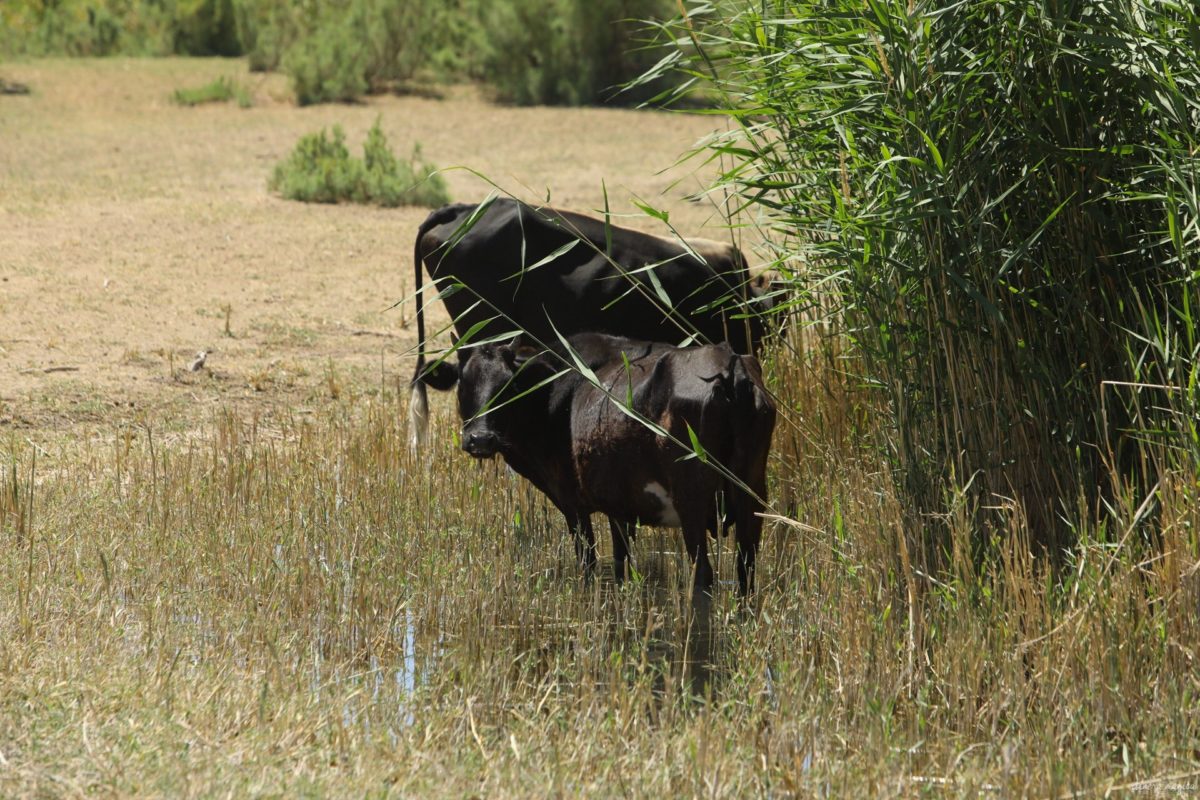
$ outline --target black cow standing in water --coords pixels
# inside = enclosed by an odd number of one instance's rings
[[[726,344],[683,348],[598,334],[581,334],[567,338],[568,345],[541,349],[495,344],[480,346],[464,364],[458,386],[459,409],[464,420],[462,448],[477,459],[500,454],[511,467],[545,493],[563,514],[576,538],[577,552],[588,571],[595,567],[595,542],[589,514],[602,512],[609,517],[614,549],[614,575],[623,580],[630,527],[638,522],[681,529],[698,588],[709,589],[713,576],[706,549],[708,532],[717,533],[725,515],[736,527],[739,591],[744,595],[752,591],[755,558],[762,527],[761,511],[766,498],[766,463],[777,411],[763,384],[757,359],[737,354]]]
[[[418,359],[412,387],[413,445],[423,442],[427,415],[426,385],[445,391],[453,387],[462,365],[447,361],[426,368],[426,340],[421,288],[423,266],[444,290],[460,283],[464,288],[448,291],[442,298],[453,321],[456,341],[470,334],[473,342],[520,328],[540,343],[556,342],[558,334],[601,332],[658,342],[728,342],[735,353],[754,354],[763,336],[763,323],[753,312],[767,307],[761,286],[753,285],[742,253],[730,244],[705,240],[677,241],[619,227],[573,212],[534,207],[509,199],[498,199],[479,205],[451,205],[432,212],[419,229],[414,247],[415,283],[417,290]],[[459,359],[469,359],[472,350],[462,350]]]

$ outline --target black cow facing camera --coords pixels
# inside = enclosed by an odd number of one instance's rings
[[[686,348],[592,333],[568,337],[566,347],[539,349],[519,345],[487,345],[477,348],[462,366],[458,389],[463,451],[479,459],[498,455],[545,494],[564,515],[575,538],[577,555],[587,571],[594,569],[597,554],[589,514],[599,512],[609,516],[616,580],[624,580],[631,526],[638,523],[681,528],[698,589],[710,589],[714,575],[707,556],[707,532],[717,533],[726,518],[736,526],[739,592],[750,594],[766,496],[766,463],[777,411],[763,384],[759,363],[753,356],[737,355],[725,344]]]

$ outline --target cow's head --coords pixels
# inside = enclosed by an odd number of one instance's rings
[[[752,305],[752,309],[761,313],[768,312],[778,304],[786,288],[782,274],[776,269],[764,269],[753,274],[748,283],[748,298]]]
[[[457,391],[459,411],[463,421],[461,445],[464,451],[476,458],[490,458],[512,446],[514,437],[519,435],[523,416],[531,413],[526,402],[530,397],[527,392],[538,384],[535,375],[541,372],[531,360],[538,352],[532,348],[516,345],[502,345],[488,344],[473,350],[470,357],[461,364]]]
[[[790,284],[782,273],[774,269],[766,269],[758,272],[750,280],[748,286],[748,307],[761,331],[759,335],[765,335],[769,338],[783,338],[786,332],[789,313],[787,303],[792,297]]]

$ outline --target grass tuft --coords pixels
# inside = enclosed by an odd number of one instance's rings
[[[192,88],[175,90],[172,95],[172,101],[179,105],[190,106],[234,100],[240,108],[250,108],[253,104],[253,99],[248,89],[240,83],[230,78],[222,76],[203,86]]]

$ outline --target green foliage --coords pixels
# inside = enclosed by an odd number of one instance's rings
[[[289,4],[267,0],[239,0],[235,6],[235,17],[240,40],[252,71],[267,71],[279,69],[285,50],[300,36],[300,29]]]
[[[449,23],[467,12],[464,8],[407,0],[336,0],[316,6],[294,6],[281,0],[241,0],[239,23],[242,39],[250,56],[252,68],[272,69],[280,66],[290,76],[299,104],[335,101],[350,102],[369,92],[381,92],[396,84],[412,80],[417,74],[460,68],[464,61],[446,55],[449,39],[459,31]]]
[[[375,204],[387,207],[406,205],[440,206],[449,201],[444,181],[433,166],[423,162],[419,145],[415,145],[409,161],[398,160],[392,152],[377,120],[368,133],[362,160],[352,157],[345,143],[345,133],[340,126],[333,126],[331,138],[325,130],[304,136],[287,159],[277,165],[269,182],[269,188],[287,198],[308,202],[329,203],[350,202]]]
[[[650,39],[639,19],[667,19],[676,9],[672,0],[501,0],[326,0],[320,3],[289,0],[56,0],[10,0],[0,6],[0,52],[83,55],[247,55],[252,70],[282,70],[289,75],[299,103],[346,102],[418,79],[471,78],[490,81],[499,99],[524,104],[639,103],[670,86],[660,75],[618,95],[618,88],[646,71],[663,55],[663,48],[646,49],[643,39]]]
[[[52,2],[37,0],[7,0],[0,8],[0,52],[34,55],[62,54],[79,56],[184,54],[189,55],[237,55],[242,51],[236,24],[236,0],[59,0]]]
[[[172,95],[172,101],[179,105],[192,106],[201,104],[234,100],[242,108],[249,108],[253,103],[252,98],[247,88],[231,78],[222,76],[206,85],[190,89],[177,89]]]
[[[574,104],[605,101],[614,96],[618,86],[642,73],[660,54],[638,51],[642,26],[634,19],[668,17],[674,7],[669,0],[606,0],[586,3],[581,0],[551,0],[550,5],[523,0],[455,0],[438,3],[403,0],[336,0],[316,6],[295,6],[282,0],[239,0],[239,29],[253,68],[282,68],[291,75],[302,103],[352,99],[366,92],[378,92],[420,76],[478,78],[493,84],[499,97],[508,102]],[[616,98],[618,102],[637,102],[660,88],[658,84]]]
[[[282,67],[290,76],[297,103],[303,105],[326,102],[349,102],[360,98],[369,88],[364,74],[366,59],[350,25],[338,25],[304,37],[289,48],[283,56]]]
[[[175,0],[173,40],[173,53],[203,56],[235,56],[242,54],[242,44],[239,36],[233,0]]]
[[[365,79],[373,91],[380,91],[393,83],[411,80],[429,60],[444,15],[440,4],[407,0],[357,0],[350,7],[350,24],[360,45],[365,51]]]
[[[1200,266],[1199,131],[1200,17],[1191,5],[1130,0],[1043,2],[785,2],[753,3],[703,35],[682,24],[677,32],[709,58],[692,60],[694,75],[715,83],[740,131],[713,147],[734,165],[725,180],[748,203],[768,211],[793,250],[806,249],[810,270],[793,276],[793,288],[837,324],[891,419],[888,449],[918,529],[943,512],[955,486],[968,485],[979,507],[1016,503],[1044,544],[1054,546],[1071,538],[1076,496],[1096,511],[1130,482],[1148,493],[1158,473],[1173,466],[1200,473],[1200,447],[1196,446],[1197,270]]]
[[[522,105],[537,104],[577,105],[613,101],[633,104],[648,99],[663,90],[663,79],[648,82],[629,92],[618,94],[620,87],[648,70],[666,53],[663,47],[650,48],[644,40],[652,39],[641,20],[670,18],[675,6],[666,0],[548,0],[512,0],[490,6],[486,26],[490,34],[489,51],[484,63],[485,75],[500,100]]]
[[[269,188],[282,194],[285,198],[311,202],[333,203],[359,199],[358,191],[362,183],[362,162],[352,158],[345,144],[344,130],[339,126],[334,126],[332,140],[323,131],[302,137],[289,158],[277,166],[269,183]]]
[[[467,78],[474,80],[483,80],[485,76],[484,63],[491,33],[482,21],[490,0],[444,0],[435,7],[441,9],[429,41],[427,64],[433,75],[443,79]]]

